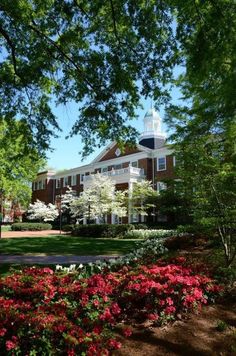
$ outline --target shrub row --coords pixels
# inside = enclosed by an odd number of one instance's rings
[[[100,238],[104,237],[105,238],[120,238],[124,236],[127,232],[134,229],[134,226],[130,224],[119,225],[105,224],[91,224],[89,225],[78,225],[73,229],[72,234],[74,236],[93,237]]]
[[[16,231],[35,231],[50,230],[52,229],[52,225],[47,223],[15,223],[11,225],[11,230]]]

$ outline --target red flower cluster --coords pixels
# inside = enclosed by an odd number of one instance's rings
[[[177,313],[181,313],[198,308],[219,292],[220,288],[209,277],[195,273],[193,269],[185,266],[185,260],[180,260],[169,263],[161,261],[157,265],[146,266],[142,265],[132,269],[123,268],[116,272],[96,274],[88,278],[78,279],[76,273],[67,274],[55,273],[50,268],[27,268],[21,272],[15,273],[0,280],[0,354],[9,355],[27,355],[36,353],[39,348],[43,354],[50,354],[74,356],[84,353],[89,356],[109,355],[112,350],[117,349],[121,346],[112,333],[112,327],[122,320],[140,320],[146,318],[158,322],[173,319]],[[131,328],[125,328],[122,333],[126,336],[130,336],[132,332]]]

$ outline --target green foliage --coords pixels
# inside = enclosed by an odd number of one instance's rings
[[[139,214],[143,216],[148,215],[147,211],[154,206],[150,201],[152,199],[158,194],[154,190],[151,182],[146,180],[142,180],[144,181],[134,183],[133,186],[130,196],[128,196],[128,203],[130,210],[131,214]]]
[[[207,1],[155,0],[135,2],[131,0],[113,0],[106,2],[85,0],[81,2],[69,0],[54,1],[48,0],[40,1],[32,0],[12,1],[2,0],[0,18],[0,42],[4,55],[1,60],[0,79],[1,83],[0,98],[0,116],[5,118],[10,122],[16,116],[27,121],[35,139],[33,144],[42,150],[48,149],[49,139],[58,127],[56,119],[50,107],[50,98],[55,97],[58,104],[65,104],[73,100],[79,104],[78,116],[70,135],[80,133],[84,143],[84,154],[90,153],[96,145],[103,145],[108,140],[117,140],[121,146],[124,141],[131,143],[138,134],[126,121],[135,117],[135,111],[140,105],[140,98],[152,96],[158,104],[168,103],[172,84],[182,87],[183,94],[189,99],[193,91],[196,95],[196,102],[201,104],[201,111],[205,120],[200,122],[199,129],[209,126],[214,120],[230,120],[235,109],[234,94],[235,72],[235,38],[236,18],[235,4],[230,0]],[[173,69],[180,64],[186,67],[184,78],[173,79]]]
[[[47,223],[15,223],[11,225],[11,230],[14,231],[35,231],[50,230],[52,229],[52,225]]]
[[[0,119],[0,188],[4,190],[3,198],[14,202],[15,205],[19,204],[24,207],[28,206],[31,196],[31,190],[30,183],[35,177],[39,169],[43,166],[44,162],[41,155],[38,152],[33,146],[33,139],[29,133],[28,141],[25,141],[25,134],[29,132],[29,126],[24,120],[12,120],[11,123],[4,119]]]
[[[120,225],[106,224],[91,224],[89,225],[78,225],[73,229],[72,234],[73,236],[92,237],[100,238],[104,237],[109,238],[118,238],[122,237],[123,238],[127,232],[134,229],[133,225],[129,224],[123,224],[125,225],[119,224]]]
[[[72,232],[73,228],[74,230],[74,225],[70,224],[66,224],[68,225],[63,225],[62,227],[62,231],[67,232]]]
[[[226,331],[226,330],[228,327],[228,325],[225,321],[219,320],[217,323],[216,327],[217,331],[222,332]]]
[[[153,199],[153,203],[158,212],[168,217],[168,221],[171,221],[172,226],[183,225],[188,224],[192,222],[192,214],[191,199],[187,199],[183,193],[182,186],[181,182],[173,180],[168,180],[167,185],[167,189],[160,191],[159,195]]]

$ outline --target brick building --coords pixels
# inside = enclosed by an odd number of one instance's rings
[[[135,148],[126,148],[122,153],[114,141],[110,144],[89,164],[64,171],[59,173],[52,171],[47,171],[39,173],[35,181],[32,185],[33,192],[32,197],[33,202],[38,199],[47,203],[55,203],[60,195],[65,193],[69,185],[78,194],[87,188],[91,181],[91,175],[98,173],[108,176],[115,182],[117,189],[127,189],[132,190],[132,185],[136,182],[146,179],[152,182],[153,188],[159,191],[166,188],[165,181],[174,177],[175,158],[171,147],[166,144],[165,134],[161,131],[161,119],[158,113],[154,109],[150,109],[146,114],[144,118],[144,131],[139,138],[139,142]],[[138,218],[130,215],[127,219],[123,219],[122,222],[132,222]],[[108,218],[108,222],[116,223],[114,216]]]

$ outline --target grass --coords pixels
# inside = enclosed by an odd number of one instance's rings
[[[111,255],[115,254],[120,255],[125,254],[133,250],[137,241],[135,240],[109,239],[83,238],[68,236],[56,236],[39,237],[7,238],[0,240],[0,255],[5,254],[20,255],[32,253],[33,254],[58,255]]]

